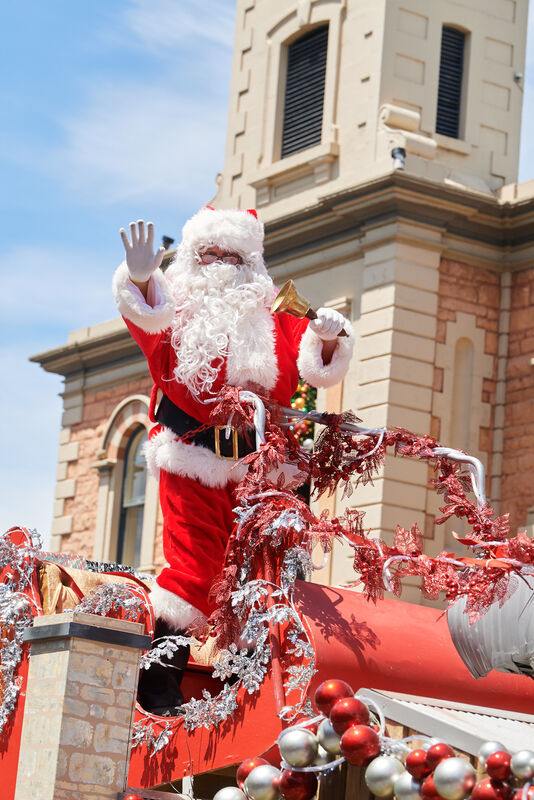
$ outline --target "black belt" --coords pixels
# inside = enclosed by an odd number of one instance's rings
[[[248,438],[238,433],[237,429],[232,426],[230,438],[226,438],[226,426],[215,426],[187,436],[186,441],[206,448],[215,453],[218,458],[235,461],[254,451],[255,447],[249,442]],[[167,396],[163,395],[155,416],[157,422],[173,431],[177,436],[182,437],[202,427],[203,423],[186,413],[173,403]]]

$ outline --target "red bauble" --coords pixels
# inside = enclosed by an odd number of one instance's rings
[[[435,787],[434,781],[432,775],[428,775],[423,781],[421,785],[420,793],[424,800],[442,800]]]
[[[332,707],[329,715],[332,726],[338,735],[341,735],[353,725],[368,725],[370,717],[368,708],[362,701],[354,697],[346,697],[338,700]]]
[[[240,764],[236,773],[236,780],[239,788],[244,791],[244,783],[250,772],[257,766],[268,764],[269,762],[260,757],[255,757],[253,758],[247,759]]]
[[[429,768],[432,772],[438,764],[443,760],[455,756],[455,752],[449,745],[440,742],[431,746],[427,751],[426,758],[427,764]]]
[[[489,777],[499,781],[507,780],[511,775],[510,762],[511,764],[511,755],[505,751],[495,751],[486,759],[486,771]]]
[[[307,721],[305,720],[299,722],[294,724],[297,724],[302,725],[304,728],[312,733],[317,734],[318,729],[319,725],[319,722],[315,722],[310,724],[303,724]]]
[[[314,702],[316,709],[321,713],[328,716],[332,707],[337,700],[346,697],[351,697],[355,694],[350,686],[344,681],[337,679],[333,679],[321,683],[315,691]]]
[[[427,759],[427,752],[422,749],[415,749],[408,754],[405,762],[406,770],[417,780],[421,780],[432,771],[428,764]]]
[[[476,784],[471,794],[471,800],[509,800],[512,792],[510,785],[507,783],[490,779],[485,779]]]
[[[341,738],[341,753],[350,764],[357,766],[362,766],[366,764],[380,753],[380,744],[379,735],[368,726],[364,725],[352,725],[343,734]]]
[[[125,796],[123,800],[143,800],[143,798],[137,794],[130,794],[126,796]]]
[[[303,772],[292,770],[283,770],[279,780],[278,790],[286,800],[310,800],[316,795],[318,783],[316,775],[312,772]]]

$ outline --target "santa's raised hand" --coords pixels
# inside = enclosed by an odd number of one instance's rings
[[[145,224],[143,220],[138,220],[137,224],[133,222],[129,224],[130,232],[130,241],[124,228],[120,229],[121,238],[125,249],[127,266],[130,277],[135,283],[142,284],[147,282],[152,274],[161,264],[165,250],[162,245],[154,254],[154,227],[152,222],[147,223],[145,233]]]

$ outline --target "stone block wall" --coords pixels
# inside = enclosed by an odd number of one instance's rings
[[[76,612],[36,618],[34,625],[24,716],[15,800],[72,800],[76,797],[92,800],[114,799],[126,785],[129,761],[131,728],[133,720],[140,656],[144,640],[151,641],[142,635],[143,625]],[[73,623],[77,626],[79,638],[71,632]]]

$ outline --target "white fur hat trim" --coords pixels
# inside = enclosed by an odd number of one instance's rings
[[[202,209],[186,222],[182,230],[183,243],[186,247],[195,249],[200,245],[215,244],[230,251],[234,251],[246,256],[255,253],[261,255],[263,251],[264,228],[262,224],[251,211],[213,209],[208,207]]]

